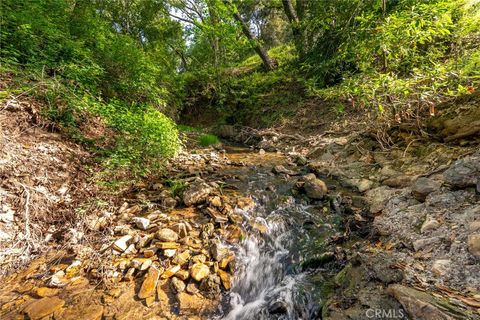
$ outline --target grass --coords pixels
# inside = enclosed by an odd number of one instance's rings
[[[219,143],[219,138],[216,136],[212,134],[202,134],[198,139],[199,144],[202,146],[206,146],[213,145]]]

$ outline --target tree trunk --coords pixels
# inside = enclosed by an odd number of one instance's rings
[[[295,47],[299,56],[301,60],[305,57],[304,48],[305,44],[304,41],[304,34],[300,24],[304,14],[305,6],[305,2],[302,0],[297,0],[297,13],[295,10],[291,1],[292,0],[282,0],[283,8],[284,6],[284,11],[289,21],[291,27],[294,40]]]
[[[264,47],[260,45],[260,44],[255,38],[250,29],[248,25],[243,19],[237,10],[233,9],[233,15],[236,21],[240,23],[242,30],[244,34],[250,41],[254,43],[254,48],[255,52],[259,55],[266,69],[270,71],[274,70],[277,66],[277,62],[269,56],[267,52]]]

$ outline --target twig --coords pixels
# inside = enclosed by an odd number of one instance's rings
[[[20,184],[23,188],[26,195],[25,212],[25,227],[26,239],[29,240],[31,235],[30,230],[30,225],[29,227],[30,222],[29,215],[29,209],[30,197],[30,193],[27,188],[24,184],[20,183]]]

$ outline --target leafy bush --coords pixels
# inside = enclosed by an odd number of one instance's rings
[[[174,122],[163,114],[150,105],[129,105],[123,102],[117,101],[113,101],[107,104],[97,104],[94,112],[100,115],[106,122],[109,126],[117,131],[116,144],[109,155],[109,163],[113,166],[138,165],[139,167],[151,164],[159,164],[163,160],[174,156],[178,150],[181,144],[178,135],[178,131]]]
[[[212,134],[204,134],[199,137],[198,141],[201,146],[208,146],[217,144],[219,141],[218,137]]]

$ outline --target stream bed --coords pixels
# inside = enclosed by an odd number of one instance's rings
[[[229,185],[234,185],[242,194],[253,197],[256,206],[248,210],[237,210],[238,214],[244,216],[246,235],[239,244],[232,247],[236,254],[236,273],[231,291],[225,295],[219,314],[216,318],[233,320],[246,319],[319,319],[322,305],[325,301],[332,284],[332,278],[342,265],[342,261],[338,261],[337,252],[332,252],[332,246],[327,243],[327,238],[338,232],[342,219],[339,215],[331,212],[331,198],[321,201],[313,202],[295,191],[295,184],[298,177],[272,173],[272,165],[284,159],[276,158],[267,160],[252,153],[246,166],[230,169],[223,180]],[[244,150],[239,149],[238,159],[245,159]],[[301,167],[294,167],[300,175]],[[235,155],[235,150],[228,150],[230,154]]]

